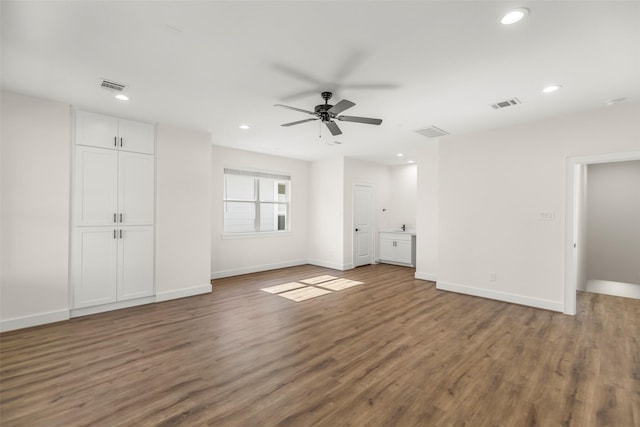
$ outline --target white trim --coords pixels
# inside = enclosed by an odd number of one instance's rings
[[[436,282],[437,280],[437,276],[433,274],[422,272],[420,272],[416,271],[414,276],[416,279],[429,281]]]
[[[586,284],[586,291],[589,292],[635,299],[640,299],[640,284],[636,284],[601,280],[588,280]]]
[[[574,236],[574,230],[576,218],[575,203],[576,197],[575,172],[577,165],[583,165],[624,161],[633,160],[640,160],[640,151],[628,151],[630,152],[609,153],[605,153],[582,156],[567,157],[565,165],[565,189],[564,254],[564,296],[563,313],[570,315],[576,315],[577,268],[573,254],[576,236]]]
[[[223,240],[234,239],[264,238],[271,237],[289,237],[293,234],[291,230],[284,230],[280,231],[257,232],[235,233],[221,233],[220,235]]]
[[[93,306],[74,309],[70,310],[70,317],[72,318],[94,314],[116,310],[126,308],[147,304],[155,302],[155,298],[152,296],[148,297],[140,298],[116,302],[114,303],[104,304]]]
[[[352,264],[341,264],[319,260],[308,260],[308,264],[336,270],[343,271],[353,268]]]
[[[185,288],[157,293],[155,297],[155,302],[159,302],[193,296],[212,292],[212,284],[207,284],[188,288]]]
[[[527,306],[561,312],[563,311],[563,303],[559,302],[530,297],[498,291],[445,282],[438,281],[436,284],[437,289],[485,298],[517,304]]]
[[[70,318],[70,313],[68,309],[63,310],[60,310],[37,314],[15,318],[3,320],[0,323],[0,332],[3,332],[37,326],[67,320]]]
[[[210,277],[212,280],[221,278],[266,271],[283,268],[293,267],[307,264],[308,262],[305,260],[297,260],[295,261],[291,261],[280,263],[273,264],[269,264],[257,266],[246,267],[235,269],[212,272],[211,273]]]

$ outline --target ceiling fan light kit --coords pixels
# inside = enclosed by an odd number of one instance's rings
[[[333,136],[342,134],[342,132],[334,120],[360,123],[376,125],[380,125],[383,121],[379,119],[351,116],[339,116],[340,113],[354,106],[356,103],[344,99],[333,105],[327,103],[332,96],[332,92],[325,91],[320,94],[325,102],[314,107],[314,111],[311,111],[280,104],[276,104],[273,106],[281,107],[301,112],[315,116],[314,118],[306,119],[280,125],[286,127],[312,121],[321,120],[329,130]]]

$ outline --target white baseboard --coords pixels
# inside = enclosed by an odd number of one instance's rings
[[[435,284],[437,289],[496,300],[527,306],[555,311],[560,312],[564,312],[564,306],[562,302],[551,301],[542,299],[529,297],[505,292],[486,289],[439,281]]]
[[[211,272],[211,279],[215,279],[234,276],[253,273],[283,268],[293,267],[308,264],[307,260],[297,260],[295,261],[291,261],[280,263],[263,265],[240,268],[236,269],[219,271],[215,272]]]
[[[155,302],[160,302],[175,299],[193,296],[212,292],[212,284],[202,285],[193,287],[174,290],[163,292],[158,292],[155,297]]]
[[[429,281],[436,282],[437,280],[437,276],[433,274],[423,272],[419,272],[417,270],[414,276],[416,279]]]
[[[147,304],[153,303],[156,299],[152,296],[146,297],[112,303],[80,308],[72,309],[70,312],[70,317],[72,318],[106,312],[126,308]]]
[[[349,269],[352,268],[352,264],[342,264],[311,259],[306,263],[317,266],[336,270],[340,271],[344,271]]]
[[[636,284],[599,280],[588,280],[586,284],[586,291],[591,292],[629,298],[640,299],[640,284]]]
[[[32,315],[16,318],[8,319],[0,321],[0,332],[4,332],[19,329],[31,327],[56,322],[67,320],[70,318],[70,312],[67,308],[63,310],[60,310]]]

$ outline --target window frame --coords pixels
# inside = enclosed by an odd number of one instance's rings
[[[291,176],[286,174],[237,169],[223,168],[223,195],[222,199],[223,203],[222,233],[225,238],[236,238],[246,236],[255,236],[278,235],[289,233],[291,225]],[[225,226],[227,215],[227,203],[240,203],[253,204],[254,218],[253,230],[249,231],[226,231]],[[247,176],[253,178],[254,189],[253,192],[253,200],[247,200],[227,198],[227,175],[236,175]],[[275,218],[275,227],[278,227],[278,214],[279,206],[285,206],[285,214],[284,229],[280,230],[277,229],[261,231],[261,207],[265,205],[272,205],[276,207]],[[276,183],[276,200],[261,200],[260,187],[260,178],[273,179]],[[279,189],[281,184],[280,181],[284,181],[285,187],[285,201],[278,200]]]

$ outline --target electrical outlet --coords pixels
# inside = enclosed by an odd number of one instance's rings
[[[496,273],[494,272],[490,272],[489,275],[489,281],[496,281]]]

